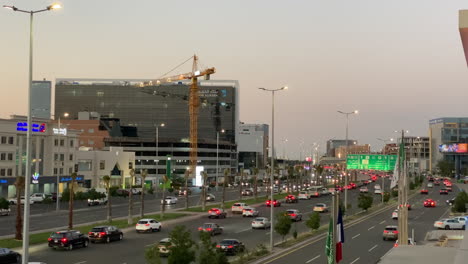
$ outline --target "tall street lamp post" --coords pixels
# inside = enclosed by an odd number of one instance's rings
[[[61,117],[59,114],[58,119],[58,145],[57,143],[58,151],[58,161],[59,167],[57,172],[56,185],[56,212],[59,212],[60,208],[59,189],[60,167],[64,165],[61,164],[60,154],[61,146],[61,136],[62,132],[61,127]],[[64,113],[63,115],[64,117],[68,117],[69,115],[68,113]],[[64,157],[64,162],[65,160],[65,155]]]
[[[25,182],[25,193],[24,212],[23,235],[23,254],[22,263],[27,264],[29,259],[29,233],[30,193],[31,171],[31,166],[30,162],[31,154],[31,134],[32,123],[31,94],[32,86],[33,64],[33,18],[34,14],[42,12],[61,8],[61,6],[57,4],[47,6],[45,9],[37,10],[32,10],[28,11],[19,9],[17,7],[5,5],[2,7],[12,10],[12,11],[26,13],[30,15],[30,31],[29,54],[29,76],[28,80],[29,88],[28,86],[27,121],[27,127],[28,125],[26,140],[26,159]]]
[[[273,199],[274,193],[273,189],[274,177],[274,160],[275,156],[274,143],[274,96],[275,92],[288,89],[288,88],[289,87],[285,86],[278,89],[275,89],[257,88],[264,91],[271,92],[272,96],[272,130],[271,157],[271,166],[270,173],[271,171],[270,179],[270,183],[271,187],[270,194],[271,203],[270,210],[271,208],[270,215],[270,219],[271,223],[270,228],[270,249],[273,250],[274,244],[273,240],[274,226],[274,210]]]
[[[216,181],[216,192],[218,192],[218,183],[219,163],[219,132],[224,133],[225,131],[223,128],[221,131],[217,131],[217,142],[216,159],[216,175],[215,173]]]
[[[349,115],[356,114],[358,114],[358,110],[354,110],[356,111],[348,112],[339,111],[337,112],[346,116],[346,135],[345,160],[345,192],[344,205],[346,209],[348,205],[347,200],[348,202],[348,197],[347,193],[348,189],[347,187],[348,183],[348,174],[346,162],[347,157],[348,153],[348,133],[349,119]]]
[[[156,143],[155,154],[156,158],[155,162],[156,164],[155,163],[156,172],[155,170],[156,180],[158,175],[159,155],[158,151],[159,145],[159,127],[165,127],[165,123],[161,123],[156,126]]]

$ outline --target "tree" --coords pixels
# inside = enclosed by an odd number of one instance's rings
[[[275,232],[276,232],[282,236],[283,242],[285,237],[288,233],[289,233],[292,226],[292,221],[289,215],[284,212],[281,212],[277,214],[276,218],[276,222],[274,226]]]
[[[202,200],[202,211],[205,211],[206,207],[206,199],[207,191],[206,193],[207,179],[208,175],[205,171],[201,172],[201,173],[203,177],[202,194],[201,198]]]
[[[321,178],[322,174],[324,169],[322,165],[316,165],[315,170],[316,168],[316,182],[321,184],[316,184],[319,185],[323,185],[323,180]]]
[[[288,166],[287,171],[287,191],[288,189],[287,193],[290,194],[291,192],[292,184],[291,182],[294,176],[294,168],[292,166]]]
[[[188,187],[188,179],[190,174],[190,170],[186,170],[185,173],[185,190],[184,194],[185,198],[185,206],[187,210],[189,208],[189,204]]]
[[[388,192],[384,192],[383,196],[384,194],[383,199],[384,203],[387,203],[390,199],[390,193]]]
[[[111,197],[110,192],[111,194],[110,181],[111,179],[109,175],[105,175],[102,179],[104,183],[107,193],[107,201],[108,199],[107,206],[107,220],[109,223],[112,222],[112,210],[111,201]]]
[[[366,211],[372,206],[373,201],[373,197],[371,195],[363,194],[361,193],[358,198],[358,207]]]
[[[5,198],[1,197],[0,197],[0,209],[3,209],[8,210],[9,208],[9,203]]]
[[[129,171],[130,177],[130,183],[129,196],[128,194],[129,199],[128,208],[128,215],[127,219],[128,225],[132,225],[133,223],[133,218],[132,214],[133,208],[133,194],[132,187],[134,183],[134,179],[135,173],[134,169],[130,169],[130,173]]]
[[[190,263],[195,261],[195,252],[193,248],[195,242],[191,239],[191,235],[189,231],[187,231],[185,226],[175,226],[170,233],[170,239],[174,246],[171,249],[171,253],[168,259],[168,264],[173,264]]]
[[[196,261],[200,264],[228,264],[229,262],[225,254],[221,252],[216,249],[216,243],[211,242],[211,234],[207,232],[199,232],[200,239],[200,243],[198,246],[198,261]]]
[[[254,196],[255,200],[257,200],[258,190],[258,185],[257,187],[258,182],[257,178],[258,178],[259,169],[257,167],[253,169],[254,179]]]
[[[70,188],[69,199],[69,215],[68,228],[69,230],[73,229],[73,214],[74,196],[74,186],[77,175],[75,172],[71,174],[71,179],[69,190]]]
[[[228,180],[228,176],[230,173],[230,169],[227,169],[227,167],[224,171],[223,189],[222,199],[221,208],[224,209],[225,207],[226,191],[226,187]]]
[[[143,218],[144,218],[144,202],[145,184],[145,180],[148,174],[147,169],[143,169],[140,176],[142,181],[142,185],[141,200],[140,217]]]
[[[160,259],[159,249],[157,245],[153,245],[155,246],[151,246],[145,250],[145,259],[147,264],[162,264],[161,257]]]
[[[466,203],[468,203],[468,195],[465,191],[461,191],[463,192],[458,193],[455,199],[454,204],[453,210],[456,212],[465,213],[467,209],[466,207]]]
[[[15,239],[18,240],[22,240],[22,235],[23,223],[21,213],[22,212],[21,205],[21,193],[25,188],[25,178],[21,176],[18,176],[15,181],[16,193],[17,203],[16,201],[17,206],[16,215],[16,226]]]
[[[447,177],[452,176],[455,169],[454,163],[446,160],[439,160],[436,166],[440,172],[441,175]]]
[[[307,227],[308,227],[313,230],[318,230],[318,229],[320,226],[320,214],[318,212],[314,212],[314,213],[309,215],[309,219],[306,222]]]

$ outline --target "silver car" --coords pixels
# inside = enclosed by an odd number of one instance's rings
[[[271,223],[269,219],[265,217],[258,217],[253,220],[251,226],[252,224],[252,229],[265,229],[270,227],[271,225]]]

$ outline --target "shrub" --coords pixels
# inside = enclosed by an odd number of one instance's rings
[[[456,197],[454,202],[453,211],[463,213],[465,213],[467,209],[466,207],[466,203],[468,203],[468,194],[464,191],[459,193],[458,193]]]
[[[389,192],[385,192],[383,197],[384,203],[387,203],[390,199],[390,193]]]
[[[309,215],[309,219],[306,222],[306,226],[313,230],[317,230],[320,226],[320,214],[318,212],[314,212],[314,213]]]
[[[292,225],[292,221],[289,215],[284,212],[281,212],[277,214],[276,221],[274,228],[275,232],[276,232],[282,236],[282,237],[284,241],[284,238],[290,231]]]
[[[398,197],[398,190],[396,189],[392,189],[391,194],[392,197]]]
[[[113,186],[109,188],[110,194],[110,195],[115,197],[116,196],[120,196],[117,191],[119,188],[118,186]]]
[[[52,204],[53,202],[53,200],[49,197],[45,197],[47,198],[43,199],[42,203],[45,204]]]
[[[358,198],[358,207],[366,211],[372,206],[373,201],[373,197],[369,195],[364,194],[360,194]]]
[[[88,198],[88,194],[80,191],[81,192],[76,192],[74,198],[76,200],[87,200]]]
[[[10,204],[9,203],[5,198],[1,197],[0,198],[0,209],[9,209]]]

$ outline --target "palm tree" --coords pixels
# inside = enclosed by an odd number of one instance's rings
[[[22,228],[23,230],[21,211],[22,213],[21,204],[21,192],[25,187],[25,178],[19,175],[16,179],[15,184],[14,184],[16,188],[17,207],[16,218],[16,228],[15,239],[18,240],[22,240]]]
[[[133,212],[133,202],[132,197],[133,199],[133,194],[132,187],[133,189],[134,178],[135,174],[134,169],[130,169],[130,173],[129,171],[130,177],[130,184],[129,194],[128,215],[128,225],[132,225],[133,223],[132,210]]]
[[[188,186],[188,179],[190,174],[190,170],[186,170],[185,173],[185,190],[184,194],[185,198],[185,206],[187,210],[189,207]]]
[[[112,217],[111,204],[110,187],[110,176],[106,175],[102,177],[102,179],[104,183],[107,193],[107,220],[110,224],[112,221]]]
[[[73,212],[74,194],[74,186],[77,175],[75,172],[71,174],[71,178],[69,195],[69,219],[68,228],[69,230],[73,229]]]
[[[144,202],[145,184],[145,180],[148,174],[147,169],[143,169],[140,176],[141,176],[142,182],[141,202],[141,209],[140,214],[141,218],[144,218]]]
[[[321,177],[324,169],[323,166],[319,165],[317,165],[316,168],[317,176],[316,174],[316,179],[317,185],[323,185],[324,182],[322,178]],[[320,183],[320,184],[317,183],[321,182]]]
[[[256,201],[257,199],[257,179],[259,171],[259,170],[257,167],[253,169],[254,179],[254,197]]]
[[[230,173],[230,169],[225,168],[227,169],[224,170],[224,174],[223,189],[222,200],[222,204],[221,208],[224,209],[225,205],[226,189],[226,185],[228,181],[228,176]]]
[[[205,211],[206,207],[206,185],[208,174],[206,172],[202,172],[203,179],[202,196],[202,211]]]

